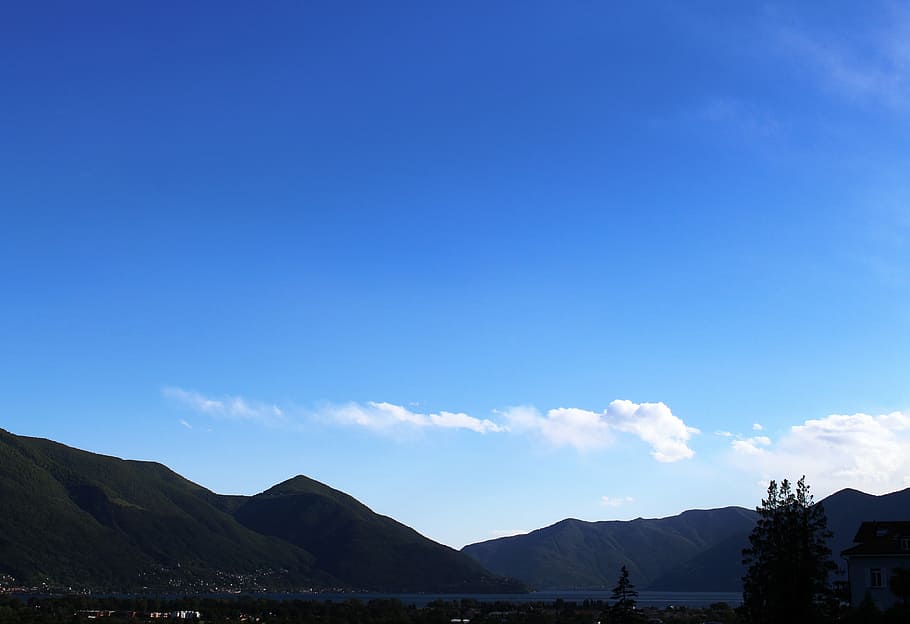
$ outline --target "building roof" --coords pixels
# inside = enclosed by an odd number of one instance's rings
[[[910,521],[873,521],[862,523],[853,541],[855,545],[843,551],[841,555],[845,557],[855,556],[888,555],[910,556]]]

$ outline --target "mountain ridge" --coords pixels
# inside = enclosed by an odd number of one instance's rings
[[[741,553],[756,518],[755,511],[738,506],[686,510],[670,517],[591,521],[568,518],[528,533],[470,544],[458,551],[432,541],[391,517],[378,514],[352,496],[301,474],[281,482],[253,496],[218,494],[185,478],[159,462],[123,459],[73,448],[52,440],[15,435],[0,428],[0,499],[5,510],[0,516],[0,572],[30,582],[113,590],[152,588],[183,591],[345,588],[395,592],[523,592],[527,585],[538,589],[611,588],[621,565],[626,565],[640,589],[688,591],[739,591],[742,572]],[[910,488],[878,496],[845,487],[822,500],[833,536],[830,543],[836,563],[863,520],[910,519]]]
[[[349,495],[301,475],[281,483],[256,496],[220,495],[188,480],[158,462],[128,460],[73,448],[48,439],[18,436],[0,428],[0,497],[5,511],[0,516],[0,571],[26,583],[111,590],[140,590],[152,588],[171,591],[300,590],[313,587],[429,591],[468,587],[475,591],[523,591],[523,585],[494,576],[469,557],[434,542],[394,520],[376,513]],[[312,527],[346,527],[349,532],[330,535],[318,556],[303,546],[302,538],[292,541],[251,528],[249,515],[242,510],[293,498],[296,512],[307,517]],[[355,536],[375,547],[362,551],[345,542]],[[332,553],[340,553],[352,550],[346,566],[336,566]],[[362,568],[374,571],[367,585],[353,572]],[[271,519],[272,525],[287,527],[294,524],[279,517]],[[396,566],[381,565],[387,559]]]
[[[740,591],[743,572],[742,554],[757,516],[754,510],[736,506],[704,510],[686,510],[673,516],[622,521],[586,521],[567,519],[525,534],[494,539],[467,545],[461,551],[472,556],[493,572],[510,574],[540,589],[610,588],[615,581],[617,568],[625,564],[641,589],[684,591]],[[852,488],[844,488],[819,501],[824,507],[833,536],[829,543],[834,561],[842,568],[839,553],[850,545],[860,522],[868,520],[894,520],[910,518],[910,488],[882,495],[868,494]],[[629,537],[637,531],[648,535],[647,543],[634,547]],[[717,531],[717,524],[733,519],[726,531]],[[568,563],[558,553],[578,553]],[[653,551],[660,551],[664,560],[655,561]],[[691,522],[697,519],[708,522]]]
[[[704,536],[705,531],[725,537],[739,530],[750,530],[754,522],[754,512],[738,507],[726,507],[714,510],[687,510],[680,514],[657,519],[612,520],[591,522],[574,519],[566,519],[524,535],[506,537],[466,546],[462,551],[474,557],[487,568],[495,571],[508,570],[511,575],[541,589],[610,588],[615,581],[617,572],[624,564],[639,586],[644,587],[670,569],[677,562],[686,560],[705,550],[714,538]]]
[[[317,566],[338,578],[342,578],[356,586],[369,587],[382,591],[441,591],[485,591],[494,581],[493,577],[478,563],[455,550],[432,541],[390,517],[378,514],[349,495],[299,474],[251,498],[235,511],[235,517],[244,525],[259,533],[279,538],[304,549],[314,555]],[[390,585],[386,579],[393,577],[396,584]]]

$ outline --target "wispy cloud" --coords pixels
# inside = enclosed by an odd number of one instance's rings
[[[693,457],[694,452],[687,444],[693,435],[700,433],[698,429],[688,426],[663,403],[635,403],[625,400],[614,400],[602,413],[576,408],[563,408],[551,409],[544,416],[534,407],[514,407],[500,412],[512,430],[537,434],[557,447],[570,446],[582,452],[604,448],[613,443],[617,433],[626,433],[636,436],[651,446],[653,458],[661,462],[673,462]]]
[[[506,428],[488,419],[476,418],[465,413],[442,411],[435,413],[424,413],[416,412],[402,406],[384,402],[368,402],[363,404],[359,403],[349,403],[342,405],[324,407],[317,412],[320,418],[347,425],[355,425],[376,430],[387,430],[399,427],[455,429],[463,429],[482,434],[505,432]]]
[[[633,503],[635,499],[631,496],[614,498],[616,497],[603,496],[601,499],[601,505],[607,507],[618,507]]]
[[[905,5],[891,4],[884,13],[886,18],[870,28],[855,29],[852,37],[819,32],[810,28],[779,27],[774,30],[778,44],[791,60],[802,63],[815,72],[820,81],[833,91],[845,97],[888,107],[901,112],[910,111],[910,10]]]
[[[184,419],[180,419],[178,423],[187,429],[192,429],[192,425],[187,421]]]
[[[213,398],[194,391],[190,391],[177,387],[164,387],[161,392],[164,397],[182,406],[200,414],[222,419],[250,421],[268,426],[277,427],[289,424],[282,410],[276,405],[250,401],[239,396],[226,396],[218,398]]]
[[[739,453],[747,455],[754,455],[766,452],[763,447],[767,447],[771,445],[772,441],[768,436],[760,435],[749,437],[739,433],[734,433],[727,431],[716,431],[715,435],[726,438],[731,439],[730,446]],[[752,432],[759,432],[763,430],[763,426],[755,422],[752,426]]]
[[[773,443],[770,438],[766,436],[756,436],[754,437],[737,439],[731,442],[732,449],[744,454],[756,455],[768,452],[764,449]]]
[[[238,396],[215,397],[177,387],[165,387],[161,394],[180,406],[213,418],[245,421],[269,427],[291,429],[328,424],[362,428],[370,431],[398,434],[416,431],[445,430],[468,431],[479,434],[530,434],[539,436],[555,446],[567,446],[583,452],[605,448],[614,442],[616,437],[626,434],[639,438],[651,447],[651,455],[659,462],[673,462],[692,457],[695,452],[686,444],[699,430],[686,424],[663,403],[638,403],[622,400],[612,401],[604,412],[597,412],[576,408],[553,408],[543,415],[534,407],[515,407],[493,412],[499,419],[481,418],[462,412],[445,411],[423,412],[389,402],[351,402],[343,404],[326,404],[314,409],[292,409],[293,418],[277,405],[251,400]],[[181,420],[183,426],[191,428],[189,421]]]
[[[828,493],[847,487],[854,487],[863,491],[880,493],[906,487],[910,472],[910,415],[899,411],[876,416],[861,413],[849,415],[830,415],[824,418],[807,420],[802,424],[791,427],[776,443],[763,436],[735,440],[731,442],[735,462],[744,468],[762,475],[796,478],[804,473],[817,492]]]
[[[525,406],[517,406],[498,412],[508,422],[511,429],[517,432],[528,432],[538,434],[555,446],[570,446],[582,451],[589,451],[605,447],[612,443],[614,439],[613,430],[598,413],[576,408],[565,408],[551,409],[544,417],[535,407]]]

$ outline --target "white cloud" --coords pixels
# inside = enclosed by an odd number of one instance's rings
[[[699,433],[698,429],[688,426],[663,403],[644,403],[638,404],[625,400],[614,400],[603,413],[575,408],[559,408],[549,410],[545,416],[533,407],[515,407],[499,412],[504,416],[512,430],[535,433],[557,447],[570,446],[580,451],[590,451],[603,448],[613,443],[616,433],[626,433],[634,435],[650,445],[654,459],[663,462],[672,462],[693,457],[694,451],[686,445],[692,435]]]
[[[401,406],[385,402],[368,402],[364,404],[353,403],[337,406],[327,406],[318,411],[321,418],[348,425],[356,425],[377,430],[384,430],[402,426],[422,428],[467,429],[481,434],[506,431],[507,429],[488,419],[480,419],[467,414],[443,411],[427,414],[415,412]]]
[[[766,436],[756,436],[744,439],[739,438],[731,442],[732,448],[741,453],[749,455],[758,455],[767,452],[763,447],[769,447],[772,443],[771,439]]]
[[[619,507],[624,505],[629,504],[634,502],[634,498],[630,496],[624,497],[615,498],[607,496],[603,496],[601,499],[601,505],[608,507]]]
[[[654,458],[662,462],[672,462],[693,457],[694,453],[686,443],[692,435],[700,433],[698,429],[686,425],[682,420],[671,413],[669,407],[662,403],[647,403],[637,404],[624,400],[612,401],[605,413],[609,419],[615,420],[615,425],[618,430],[634,434],[651,445]]]
[[[220,398],[211,398],[197,392],[185,390],[177,387],[166,387],[161,390],[163,396],[198,413],[221,419],[253,421],[268,426],[279,426],[286,425],[287,421],[283,412],[278,406],[255,402],[251,402],[239,396],[228,396]]]
[[[754,423],[752,426],[752,430],[755,431],[761,431],[765,428],[759,423]]]
[[[581,451],[589,451],[605,447],[612,443],[614,438],[610,425],[598,413],[575,408],[559,408],[549,410],[546,416],[542,416],[535,407],[512,407],[500,413],[506,418],[510,428],[516,431],[529,431],[537,433],[556,446],[571,446]]]
[[[755,471],[762,475],[775,475],[794,479],[804,474],[816,493],[827,494],[846,487],[852,487],[871,493],[884,493],[905,487],[910,474],[910,414],[899,412],[875,416],[861,413],[850,415],[830,415],[824,418],[807,420],[803,424],[794,426],[775,443],[763,436],[731,442],[735,461],[746,469]]]
[[[296,415],[300,420],[321,421],[360,426],[375,430],[388,430],[402,427],[470,430],[482,434],[508,431],[507,428],[487,419],[479,419],[464,413],[441,411],[437,413],[419,413],[405,407],[386,402],[375,402],[359,403],[353,402],[341,405],[327,405],[315,410],[297,410]],[[268,426],[287,428],[297,428],[302,423],[294,421],[277,405],[253,401],[237,396],[215,398],[176,387],[165,387],[162,391],[163,396],[198,413],[217,418],[249,421]],[[184,426],[190,426],[186,421],[181,421]]]
[[[663,403],[636,403],[622,400],[612,401],[604,412],[597,412],[576,408],[551,408],[544,417],[535,407],[515,407],[493,413],[502,417],[502,423],[461,412],[419,412],[407,407],[387,402],[328,404],[313,410],[296,410],[293,420],[277,405],[253,401],[237,396],[212,397],[177,387],[165,387],[161,393],[167,398],[198,413],[215,418],[247,421],[278,428],[298,429],[307,421],[356,426],[379,432],[403,432],[436,429],[465,430],[480,434],[513,432],[539,435],[557,447],[567,446],[582,451],[596,450],[611,445],[619,434],[631,434],[651,446],[651,455],[660,462],[672,462],[692,457],[695,453],[686,443],[699,430],[688,426]]]
[[[192,425],[187,421],[184,419],[179,419],[179,424],[188,429],[192,429]]]
[[[714,432],[714,435],[727,438],[733,437],[734,435],[733,433],[728,431],[719,430]]]
[[[463,413],[453,413],[444,411],[437,414],[430,414],[429,417],[432,425],[444,428],[462,428],[471,430],[479,433],[496,432],[501,432],[506,429],[487,419],[482,420]]]

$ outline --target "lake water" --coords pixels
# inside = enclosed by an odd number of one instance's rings
[[[281,599],[327,600],[340,601],[355,599],[366,602],[370,600],[382,598],[392,598],[400,600],[404,603],[422,607],[436,600],[449,601],[468,599],[484,602],[495,602],[499,601],[517,603],[540,602],[553,602],[559,599],[569,602],[598,601],[610,601],[611,591],[562,590],[564,591],[543,591],[524,594],[406,594],[340,593],[319,593],[294,595],[268,596]],[[742,594],[737,592],[692,592],[640,591],[637,601],[638,606],[665,608],[669,606],[703,607],[715,603],[724,602],[734,607],[742,603]]]

